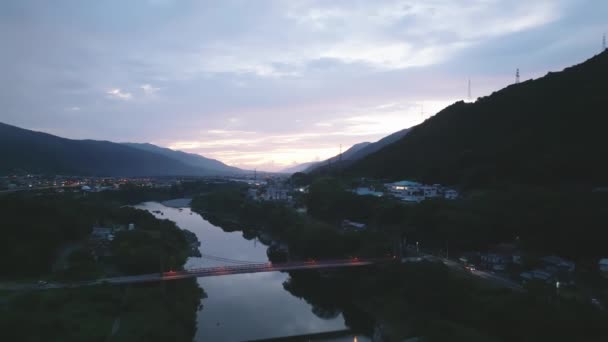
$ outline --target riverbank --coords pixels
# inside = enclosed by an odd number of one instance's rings
[[[99,276],[96,271],[112,268],[118,275],[159,272],[159,259],[166,269],[183,269],[188,257],[198,252],[199,243],[195,235],[178,227],[172,222],[156,218],[150,213],[130,207],[121,207],[122,202],[107,198],[74,197],[69,194],[47,194],[38,196],[14,196],[0,210],[9,224],[5,233],[6,240],[19,247],[19,258],[4,258],[24,269],[10,269],[13,280],[32,276],[32,285],[39,291],[0,291],[0,341],[36,341],[42,338],[51,341],[131,341],[135,340],[156,341],[192,341],[196,330],[196,317],[204,292],[194,279],[162,283],[126,285],[99,285],[81,288],[43,289],[37,286],[38,279],[76,281]],[[63,257],[62,269],[52,274],[53,257],[36,258],[40,253],[31,242],[32,236],[39,236],[38,242],[47,244],[48,255],[53,256],[65,242],[57,237],[73,237],[69,242],[80,241],[81,245]],[[111,231],[112,239],[98,238],[97,243],[91,243],[91,226]],[[32,234],[39,231],[44,233],[49,231],[49,224],[54,235]],[[26,267],[34,262],[38,265],[34,272]],[[120,316],[120,325],[113,325]],[[132,222],[135,229],[127,229]],[[120,196],[122,191],[117,191],[115,196]],[[10,227],[21,228],[18,232]]]

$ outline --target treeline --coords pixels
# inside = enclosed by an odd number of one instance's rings
[[[103,262],[112,264],[124,273],[158,272],[162,263],[167,269],[182,267],[190,251],[190,245],[181,229],[168,220],[158,220],[150,213],[129,207],[121,207],[112,200],[98,196],[84,196],[69,194],[41,193],[19,193],[0,197],[0,215],[2,222],[0,245],[0,264],[3,276],[40,276],[49,274],[61,248],[71,243],[77,243],[84,246],[94,224],[105,227],[121,226],[125,228],[131,223],[135,224],[137,230],[118,232],[111,244],[113,256]],[[95,275],[90,271],[95,264],[90,251],[86,247],[81,247],[68,260],[73,267],[64,274],[70,278]],[[121,191],[115,191],[112,196],[121,197]]]
[[[346,185],[336,178],[320,178],[311,184],[306,202],[310,216],[334,224],[345,218],[366,223],[372,228],[399,236],[413,242],[418,241],[428,248],[443,249],[449,248],[454,251],[486,250],[489,245],[503,242],[519,244],[524,250],[535,253],[557,254],[577,260],[589,260],[607,256],[608,232],[604,227],[608,219],[608,193],[571,189],[552,189],[536,187],[513,187],[472,193],[459,200],[427,200],[417,204],[407,204],[394,199],[357,195],[346,190]]]
[[[385,333],[390,340],[402,340],[412,336],[422,337],[424,341],[497,341],[603,341],[608,337],[607,314],[589,304],[557,296],[554,292],[536,292],[518,293],[507,290],[490,287],[486,284],[449,271],[442,263],[424,263],[395,264],[390,267],[346,270],[331,278],[322,277],[316,272],[292,272],[289,279],[284,283],[284,288],[295,296],[303,299],[313,306],[312,311],[320,317],[336,316],[342,313],[348,326],[356,332],[370,333],[374,323],[363,311],[373,311],[375,318],[385,324]]]
[[[195,278],[168,282],[162,286],[158,284],[141,284],[122,287],[118,285],[104,285],[89,287],[13,293],[0,301],[0,341],[59,341],[63,342],[98,341],[193,341],[196,329],[196,316],[199,309],[200,300],[206,296],[204,292],[198,285]],[[120,321],[118,332],[112,335],[114,321],[119,317]]]
[[[382,255],[388,252],[392,252],[392,246],[389,241],[378,235],[367,232],[343,232],[335,226],[309,217],[299,213],[281,203],[269,202],[259,202],[248,199],[245,191],[247,186],[236,184],[227,184],[221,189],[194,198],[191,205],[194,210],[200,213],[211,222],[229,230],[243,230],[245,234],[250,235],[252,231],[267,232],[288,243],[291,253],[295,256],[306,258],[311,257],[342,257],[352,255],[369,255],[373,256]]]

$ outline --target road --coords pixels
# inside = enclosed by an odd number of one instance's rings
[[[464,268],[463,265],[455,261],[449,259],[420,252],[417,252],[426,259],[431,260],[438,260],[444,263],[446,266],[455,271],[463,272],[467,272],[472,275],[477,277],[491,282],[499,286],[521,292],[525,291],[523,287],[517,282],[505,277],[489,272],[478,270],[473,270],[469,271]],[[409,248],[413,249],[416,247],[408,247]]]

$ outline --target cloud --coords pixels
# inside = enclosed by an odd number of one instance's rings
[[[153,94],[159,91],[161,89],[157,87],[153,87],[152,85],[148,84],[143,84],[140,88],[145,94],[150,95],[148,94]]]
[[[132,94],[128,92],[126,92],[120,91],[122,90],[118,88],[114,88],[106,92],[106,93],[110,98],[124,100],[129,100],[132,98]]]
[[[227,0],[215,2],[160,0],[137,2],[100,2],[94,7],[63,0],[48,2],[0,2],[0,39],[6,52],[0,55],[0,72],[6,81],[0,84],[1,121],[24,127],[46,127],[50,132],[73,138],[146,141],[185,149],[241,166],[276,169],[281,165],[326,158],[357,142],[378,140],[385,135],[423,121],[422,104],[426,117],[453,101],[467,97],[467,80],[471,77],[474,97],[483,96],[513,82],[514,68],[520,68],[525,79],[578,63],[599,51],[608,2],[588,0],[546,0],[524,1],[498,0],[322,0],[254,1]],[[113,100],[100,101],[100,96]]]

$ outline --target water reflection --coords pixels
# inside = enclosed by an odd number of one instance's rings
[[[307,334],[347,329],[344,317],[338,306],[328,306],[330,301],[326,300],[324,305],[312,305],[302,298],[311,294],[300,291],[294,296],[284,289],[300,287],[286,273],[273,272],[269,273],[243,274],[198,279],[199,284],[205,291],[208,297],[203,300],[203,307],[198,314],[198,326],[195,341],[237,341]],[[159,210],[164,214],[154,214],[158,217],[169,219],[177,223],[179,227],[195,232],[201,244],[201,253],[232,259],[267,262],[266,246],[248,236],[249,240],[245,239],[242,232],[224,232],[221,228],[214,226],[188,208],[181,210],[170,208],[155,202],[146,202],[136,207],[150,211]],[[190,258],[186,264],[187,268],[219,266],[226,263],[199,258]],[[359,341],[370,341],[359,337]],[[347,341],[353,341],[351,336]]]

